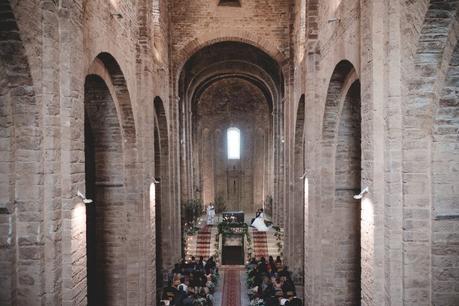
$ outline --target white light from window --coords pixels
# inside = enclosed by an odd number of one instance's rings
[[[228,159],[240,159],[240,130],[237,128],[232,127],[234,128],[229,128],[227,131],[227,143]]]

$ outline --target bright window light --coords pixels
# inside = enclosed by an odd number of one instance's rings
[[[234,128],[229,128],[227,131],[227,141],[228,159],[240,159],[240,130],[237,128],[232,127]]]

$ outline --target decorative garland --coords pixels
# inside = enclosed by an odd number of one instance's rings
[[[215,250],[214,257],[218,260],[221,254],[220,247],[220,238],[224,235],[238,234],[242,234],[245,238],[247,242],[247,248],[248,258],[250,259],[253,253],[252,240],[249,234],[248,226],[246,223],[236,222],[232,220],[228,219],[223,219],[223,221],[218,224],[217,227],[218,230],[215,241]]]

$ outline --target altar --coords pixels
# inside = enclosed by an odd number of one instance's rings
[[[218,225],[219,230],[221,250],[221,261],[223,265],[244,265],[245,251],[245,244],[247,232],[247,225],[244,221],[244,212],[240,211],[230,211],[226,212],[223,212],[223,221]]]
[[[231,222],[240,223],[244,223],[244,212],[242,211],[229,211],[227,212],[223,212],[223,220],[230,220]]]
[[[223,236],[222,249],[222,265],[244,265],[244,238],[243,234],[227,234]]]

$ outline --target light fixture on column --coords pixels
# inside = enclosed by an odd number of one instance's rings
[[[328,23],[340,22],[340,19],[335,17],[333,18],[328,19]]]
[[[307,170],[306,169],[302,176],[301,176],[297,179],[301,180],[304,180],[306,177],[309,171]]]
[[[360,193],[361,194],[355,195],[352,197],[357,200],[358,200],[362,199],[364,194],[369,192],[369,187],[367,187],[363,189]]]
[[[117,17],[118,19],[122,19],[123,17],[123,15],[119,12],[116,12],[109,14],[113,17]]]
[[[77,192],[77,196],[81,198],[82,199],[84,204],[90,204],[94,202],[92,201],[94,200],[88,199],[78,190]]]

